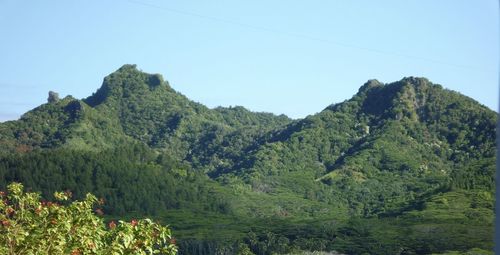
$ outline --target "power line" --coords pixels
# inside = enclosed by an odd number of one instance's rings
[[[232,20],[185,11],[157,5],[134,0],[127,0],[128,2],[160,10],[169,12],[213,21],[251,29],[263,31],[271,33],[284,35],[288,36],[332,45],[375,53],[379,54],[419,60],[432,63],[451,66],[456,68],[467,69],[471,69],[484,72],[495,72],[497,70],[481,68],[474,66],[452,63],[436,59],[412,55],[366,47],[317,37],[291,32],[260,26],[253,25]]]

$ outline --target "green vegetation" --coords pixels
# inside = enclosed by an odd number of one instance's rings
[[[83,201],[75,201],[71,203],[67,201],[72,195],[68,192],[55,192],[54,197],[59,201],[56,203],[41,201],[38,193],[24,193],[22,184],[13,183],[8,186],[8,193],[2,192],[0,196],[1,200],[0,205],[0,254],[69,254],[73,255],[84,254],[177,254],[177,248],[172,238],[170,229],[157,224],[148,219],[142,220],[133,220],[129,223],[121,221],[117,223],[111,220],[106,228],[103,220],[94,214],[93,209],[99,200],[89,193]],[[97,207],[96,212],[102,212]]]
[[[107,218],[133,218],[147,216],[171,225],[178,242],[180,254],[298,254],[308,251],[354,254],[474,254],[493,249],[495,138],[496,113],[469,98],[420,78],[409,77],[388,85],[370,79],[350,100],[329,106],[320,113],[296,120],[267,113],[253,113],[240,106],[210,109],[192,101],[172,89],[160,75],[141,72],[133,65],[126,65],[105,78],[101,89],[83,101],[68,97],[60,99],[52,92],[47,103],[23,115],[21,120],[0,123],[0,188],[17,181],[51,199],[54,191],[70,190],[78,200],[90,192],[106,200],[103,210]]]

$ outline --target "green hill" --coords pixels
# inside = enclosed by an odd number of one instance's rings
[[[295,121],[283,115],[250,112],[242,106],[210,109],[185,97],[171,88],[161,75],[144,73],[132,65],[125,65],[104,79],[102,86],[92,95],[84,99],[50,97],[48,102],[24,114],[19,120],[0,123],[0,188],[13,181],[20,181],[29,189],[42,192],[45,197],[58,190],[71,190],[79,199],[89,191],[105,199],[104,210],[108,218],[119,217],[151,216],[171,225],[180,241],[180,253],[187,254],[241,253],[246,250],[257,254],[288,253],[308,250],[335,251],[350,254],[423,254],[492,249],[495,158],[495,131],[497,114],[468,97],[446,89],[423,78],[409,77],[387,85],[371,79],[351,99],[329,106],[319,113]]]

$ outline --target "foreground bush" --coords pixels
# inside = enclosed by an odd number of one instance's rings
[[[96,197],[88,193],[84,201],[65,202],[70,198],[70,193],[56,192],[53,196],[63,204],[48,202],[41,202],[39,193],[24,193],[22,184],[14,183],[8,186],[8,193],[0,192],[0,254],[69,254],[73,255],[84,254],[176,254],[177,248],[168,228],[155,223],[148,219],[128,222],[119,221],[118,223],[112,221],[106,226],[101,218],[95,215],[93,208],[98,201]],[[98,208],[95,213],[102,213]]]

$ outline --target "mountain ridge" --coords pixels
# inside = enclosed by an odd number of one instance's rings
[[[158,149],[176,150],[181,160],[201,162],[196,167],[211,163],[225,157],[223,152],[208,153],[202,141],[224,143],[226,137],[243,132],[248,136],[240,148],[250,150],[255,144],[272,143],[285,139],[289,139],[291,135],[306,129],[314,129],[311,125],[321,124],[321,128],[329,129],[349,125],[349,130],[345,130],[344,134],[335,134],[339,141],[356,140],[374,133],[384,123],[391,121],[419,123],[430,127],[430,121],[437,122],[441,116],[435,116],[431,113],[445,111],[449,114],[463,111],[463,107],[480,104],[456,92],[446,90],[424,78],[406,77],[399,81],[387,84],[374,80],[368,80],[351,99],[327,107],[322,111],[314,115],[310,115],[302,119],[292,120],[283,115],[250,112],[243,107],[219,107],[211,109],[193,101],[172,89],[160,74],[147,74],[137,69],[136,65],[127,64],[105,78],[101,87],[92,95],[82,100],[78,100],[69,96],[59,101],[45,104],[23,115],[20,121],[33,119],[48,109],[55,111],[57,121],[49,116],[37,121],[53,120],[52,131],[43,130],[42,134],[48,134],[47,140],[30,143],[20,143],[21,147],[31,146],[45,148],[58,144],[75,144],[81,147],[96,148],[110,148],[118,143],[136,140]],[[342,123],[335,124],[344,114],[354,114],[356,121],[350,124]],[[16,138],[44,136],[18,131],[13,132]],[[448,131],[440,130],[441,140],[446,138],[448,142],[458,137],[451,137]],[[494,123],[489,122],[486,129],[481,127],[485,123],[476,123],[478,130],[493,130]],[[478,106],[481,111],[487,112],[487,119],[494,118],[493,113],[483,106]],[[353,146],[353,141],[341,146],[333,151],[349,151],[345,146]],[[445,95],[453,101],[440,103],[439,96]],[[338,164],[332,157],[326,165]],[[337,154],[331,151],[322,158],[327,158]],[[484,139],[490,139],[495,135],[490,132]],[[2,140],[5,144],[5,132],[2,132]],[[191,150],[196,150],[198,155],[192,155]],[[232,162],[233,167],[242,163]],[[206,171],[221,171],[215,168]],[[438,103],[429,105],[427,101]],[[66,129],[65,133],[58,129]],[[89,137],[85,139],[85,131]],[[112,132],[103,133],[99,130]],[[476,116],[478,122],[481,116]],[[425,131],[428,137],[430,131]],[[334,143],[331,137],[330,144]]]
[[[203,231],[193,232],[189,220],[200,222],[198,227],[215,228],[219,223],[209,217],[230,223],[230,234],[223,232],[217,238],[241,238],[255,253],[268,254],[252,243],[246,233],[257,231],[261,242],[271,242],[265,231],[270,231],[288,240],[290,247],[308,248],[292,242],[306,238],[308,234],[290,234],[278,225],[261,223],[271,219],[293,228],[314,222],[341,222],[327,230],[337,235],[337,241],[316,233],[311,242],[325,242],[335,249],[351,254],[359,254],[376,250],[376,254],[391,254],[402,248],[398,243],[403,243],[419,254],[490,247],[492,243],[488,236],[492,229],[496,126],[497,114],[470,98],[446,89],[424,78],[406,77],[399,81],[385,84],[375,80],[368,80],[352,98],[328,106],[318,113],[293,120],[284,115],[252,112],[243,107],[219,107],[211,109],[177,92],[159,75],[142,72],[134,65],[125,65],[104,79],[102,86],[93,95],[81,100],[68,97],[58,99],[53,95],[48,102],[24,114],[20,120],[0,123],[0,176],[4,177],[0,186],[10,181],[26,182],[27,187],[50,194],[51,190],[75,190],[77,196],[92,191],[111,201],[105,211],[119,215],[130,211],[168,216],[184,238],[208,240],[213,237]],[[425,223],[438,231],[431,235],[439,245],[430,245],[425,241],[429,234],[423,230]],[[357,240],[350,231],[366,231],[366,239]],[[471,238],[469,231],[479,231],[478,239]],[[358,219],[368,225],[367,229],[355,224]],[[385,221],[390,219],[399,222],[396,228]],[[372,239],[385,245],[372,245]],[[236,222],[242,219],[245,223],[240,227]],[[392,236],[395,232],[408,238]]]

